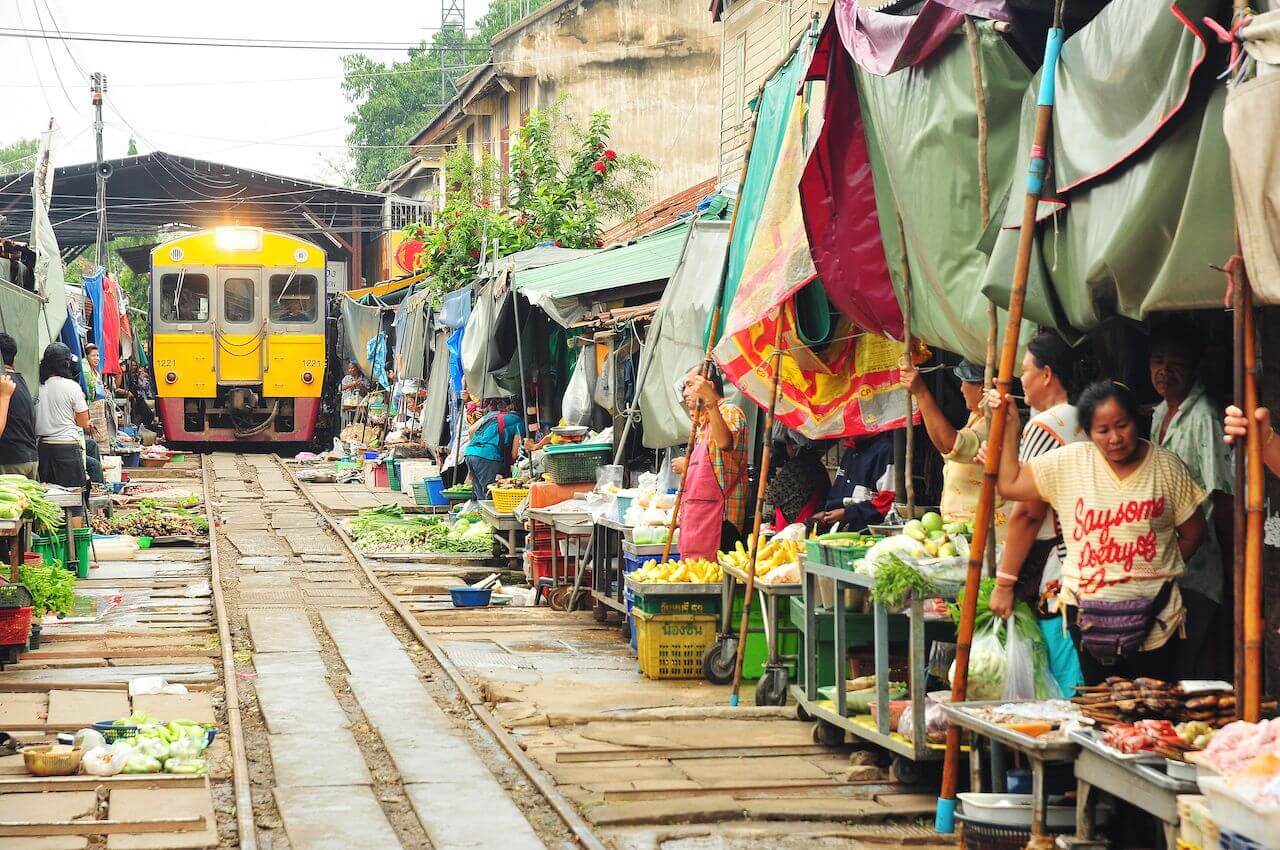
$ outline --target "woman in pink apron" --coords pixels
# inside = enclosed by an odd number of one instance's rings
[[[723,383],[717,371],[706,379],[693,370],[686,379],[684,393],[691,414],[701,419],[688,459],[676,460],[677,472],[684,465],[685,487],[679,515],[680,540],[679,547],[682,559],[704,558],[715,561],[718,552],[738,538],[745,523],[746,501],[746,474],[745,417],[741,409],[723,400]]]

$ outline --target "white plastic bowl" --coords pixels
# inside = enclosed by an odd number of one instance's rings
[[[958,795],[964,816],[990,824],[1024,828],[1030,828],[1032,821],[1032,796],[1019,794],[973,793],[962,793]],[[1053,830],[1068,830],[1075,825],[1075,808],[1071,806],[1057,806],[1049,805],[1046,812],[1046,826]]]

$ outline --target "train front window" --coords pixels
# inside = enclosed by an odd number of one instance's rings
[[[160,285],[160,317],[163,321],[174,322],[204,322],[209,320],[210,292],[208,275],[179,272],[162,274]]]
[[[223,283],[223,313],[225,321],[232,323],[247,323],[254,321],[255,311],[255,295],[256,287],[254,279],[234,277],[225,279]]]
[[[273,274],[269,279],[270,321],[281,323],[313,323],[318,317],[318,280],[314,275],[291,273],[289,274]]]

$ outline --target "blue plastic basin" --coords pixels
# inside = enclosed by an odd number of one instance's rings
[[[492,588],[479,589],[466,586],[448,588],[453,606],[458,608],[485,607],[489,605],[491,600]]]

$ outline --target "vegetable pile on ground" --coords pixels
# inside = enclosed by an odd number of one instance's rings
[[[399,505],[385,505],[375,508],[363,510],[346,522],[347,529],[365,551],[375,551],[490,554],[493,545],[492,530],[488,524],[479,519],[465,516],[453,521],[448,516],[430,515],[405,515]]]
[[[60,507],[51,503],[47,498],[45,486],[21,475],[11,474],[0,475],[0,519],[13,520],[25,517],[32,519],[35,532],[48,535],[64,525],[64,513]]]
[[[94,729],[83,729],[76,733],[74,746],[86,748],[81,768],[90,775],[108,776],[120,773],[131,774],[160,773],[198,775],[207,774],[207,762],[203,756],[208,740],[208,727],[191,721],[175,720],[166,724],[142,712],[135,712],[128,717],[115,720],[114,727],[139,727],[136,737],[120,739],[108,746],[102,734]]]
[[[198,536],[206,534],[209,529],[207,520],[198,513],[181,507],[165,505],[151,499],[143,499],[134,507],[116,512],[113,516],[96,515],[93,520],[93,531],[102,534],[125,534],[136,536],[162,537],[167,536]]]
[[[51,612],[60,618],[70,614],[74,608],[74,601],[75,574],[64,568],[61,562],[56,561],[50,565],[24,565],[20,567],[20,582],[27,587],[33,598],[33,614],[37,619],[41,619]]]

